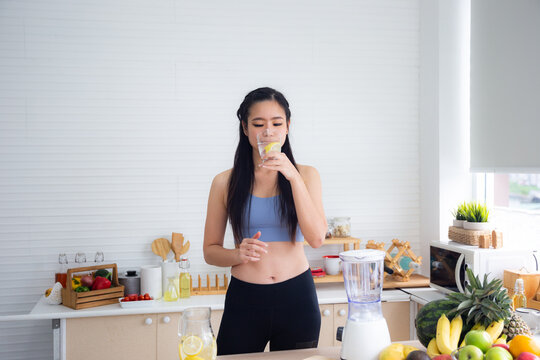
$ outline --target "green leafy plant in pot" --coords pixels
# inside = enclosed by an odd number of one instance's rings
[[[466,222],[463,223],[463,228],[471,230],[484,230],[488,229],[489,225],[488,220],[489,215],[489,211],[485,205],[475,202],[471,202],[466,205]]]
[[[466,220],[466,213],[467,205],[464,201],[462,204],[458,205],[458,207],[452,211],[453,219],[453,226],[462,228],[463,224]]]

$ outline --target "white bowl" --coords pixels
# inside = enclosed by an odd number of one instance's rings
[[[122,308],[137,308],[150,307],[155,306],[156,302],[155,300],[145,300],[129,301],[121,302],[122,298],[119,298],[119,303]]]

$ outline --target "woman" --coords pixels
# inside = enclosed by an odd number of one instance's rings
[[[270,88],[260,88],[248,93],[238,110],[240,140],[235,155],[233,168],[217,175],[212,182],[209,198],[203,248],[206,262],[212,265],[227,267],[231,266],[231,281],[226,295],[224,312],[217,340],[218,355],[255,352],[262,352],[270,340],[270,351],[317,347],[320,328],[320,316],[318,302],[312,277],[304,251],[304,238],[314,249],[322,245],[327,227],[322,202],[320,177],[316,169],[295,163],[288,137],[291,115],[288,102],[280,92]],[[281,137],[282,152],[270,151],[261,159],[257,144],[257,134],[267,129],[279,132]],[[227,221],[230,221],[235,241],[235,249],[224,249],[223,244]]]

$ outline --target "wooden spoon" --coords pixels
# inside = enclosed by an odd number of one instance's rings
[[[167,256],[171,249],[171,245],[167,238],[159,238],[155,239],[152,243],[152,249],[153,253],[159,256],[165,261],[167,260]]]
[[[171,246],[174,253],[175,259],[178,262],[180,259],[181,253],[183,246],[184,238],[182,233],[174,233],[173,231],[172,236],[172,246]]]

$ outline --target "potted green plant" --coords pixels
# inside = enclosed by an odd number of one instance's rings
[[[486,206],[482,204],[475,202],[470,202],[466,207],[466,222],[463,223],[463,228],[471,230],[484,230],[488,229],[489,225],[488,220],[489,212]]]
[[[465,202],[461,203],[463,204],[458,205],[458,207],[452,211],[453,218],[453,226],[456,227],[462,228],[463,224],[466,220],[466,210],[467,206]]]

